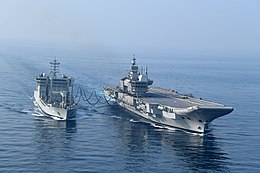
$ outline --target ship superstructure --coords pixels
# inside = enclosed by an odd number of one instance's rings
[[[34,97],[36,106],[38,106],[42,113],[55,119],[65,120],[75,118],[76,114],[76,106],[73,99],[73,86],[74,80],[72,77],[68,77],[64,75],[60,76],[61,77],[58,76],[59,68],[60,63],[55,59],[54,61],[50,63],[51,65],[50,73],[49,77],[45,72],[35,77],[36,84],[34,92]]]
[[[145,71],[142,67],[139,71],[138,65],[137,67],[136,62],[135,56],[134,56],[132,61],[131,68],[129,72],[127,77],[122,78],[120,81],[120,90],[125,93],[128,93],[129,95],[141,97],[141,96],[145,96],[147,91],[148,91],[148,86],[153,84],[153,80],[151,80],[148,76],[148,70],[146,66]]]
[[[148,72],[146,67],[144,72],[142,67],[140,70],[136,64],[135,56],[133,58],[131,67],[127,77],[122,78],[120,81],[120,85],[116,87],[110,86],[104,86],[103,88],[106,96],[112,99],[119,105],[136,114],[145,119],[157,124],[183,129],[194,132],[203,133],[208,124],[215,119],[224,115],[228,114],[233,111],[233,107],[228,107],[221,104],[215,103],[185,95],[180,94],[173,91],[160,88],[148,87],[153,84],[153,80],[148,77]]]

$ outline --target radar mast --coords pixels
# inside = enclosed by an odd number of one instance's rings
[[[59,67],[60,63],[58,61],[57,63],[56,57],[53,62],[50,62],[51,66],[50,74],[52,75],[52,78],[56,78],[56,75],[59,71]]]

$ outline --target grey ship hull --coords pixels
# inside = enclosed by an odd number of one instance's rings
[[[182,129],[193,132],[201,133],[205,132],[205,129],[210,122],[217,118],[228,114],[233,111],[233,108],[224,106],[224,105],[195,98],[191,97],[184,96],[177,93],[171,91],[158,88],[150,88],[146,97],[135,97],[125,93],[121,92],[118,88],[110,87],[104,87],[104,91],[107,97],[109,97],[116,101],[117,104],[141,117],[155,123],[172,127]]]
[[[76,113],[77,109],[73,107],[69,108],[63,108],[55,107],[51,105],[45,103],[41,98],[37,97],[37,93],[39,92],[35,91],[34,96],[35,100],[35,104],[40,110],[43,114],[57,120],[67,120],[74,119],[76,117]]]

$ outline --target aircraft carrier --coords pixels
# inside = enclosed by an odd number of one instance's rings
[[[115,87],[111,86],[105,86],[103,87],[105,95],[110,99],[114,100],[117,104],[141,117],[154,123],[160,125],[172,127],[186,130],[191,132],[204,133],[209,123],[215,119],[230,113],[233,111],[233,107],[228,107],[222,104],[217,103],[204,100],[200,98],[195,98],[190,95],[183,95],[173,91],[160,88],[148,87],[153,84],[153,80],[149,79],[147,67],[145,69],[137,67],[135,57],[133,57],[131,67],[127,77],[122,78],[120,81],[120,85]]]

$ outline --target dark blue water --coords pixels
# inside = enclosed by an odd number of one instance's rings
[[[1,115],[0,136],[0,172],[150,172],[260,172],[260,59],[248,57],[205,56],[191,55],[187,56],[167,55],[150,56],[145,54],[137,55],[137,61],[139,65],[148,65],[150,75],[155,81],[154,85],[170,89],[174,89],[184,93],[191,93],[198,97],[222,103],[235,108],[233,113],[215,120],[209,127],[210,131],[204,136],[200,136],[173,129],[168,129],[144,122],[121,109],[116,109],[104,104],[100,104],[93,107],[83,102],[81,104],[84,109],[79,109],[76,120],[64,122],[54,120],[41,116],[33,104],[32,100],[34,84],[34,75],[49,71],[49,63],[54,55],[61,63],[61,73],[74,76],[77,84],[89,91],[95,89],[97,93],[102,93],[102,85],[107,84],[117,84],[120,78],[125,76],[129,68],[131,55],[122,53],[104,55],[82,52],[55,49],[0,47],[0,78],[1,82],[0,89],[0,111]]]

